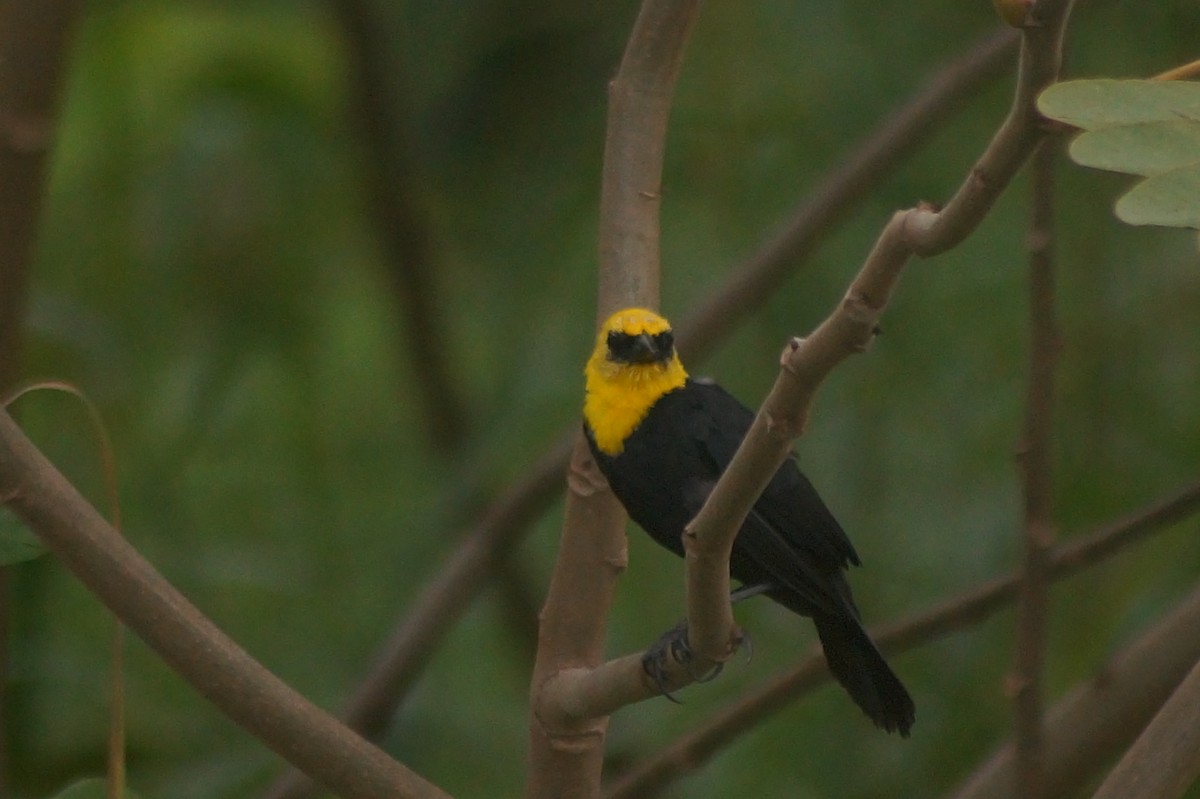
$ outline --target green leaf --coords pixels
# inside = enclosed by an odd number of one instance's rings
[[[1071,143],[1069,155],[1082,165],[1147,177],[1116,202],[1116,216],[1129,224],[1200,228],[1200,83],[1139,80],[1083,80],[1060,83],[1049,88],[1039,97],[1038,106],[1044,115],[1086,130]]]
[[[0,508],[0,565],[7,565],[34,559],[43,554],[47,551],[38,538],[34,535],[14,516],[6,509]]]
[[[59,793],[54,795],[51,799],[106,799],[107,793],[107,784],[104,778],[88,778],[72,784]],[[124,793],[124,799],[138,799],[135,794],[127,790]]]
[[[1147,178],[1118,200],[1116,210],[1117,217],[1132,225],[1155,225],[1200,228],[1200,164],[1193,164],[1187,167],[1175,169]]]
[[[1182,119],[1200,122],[1200,83],[1144,80],[1124,80],[1100,79],[1067,81],[1052,85],[1039,96],[1038,109],[1046,116],[1086,130],[1159,121],[1174,121]]]
[[[1069,152],[1073,160],[1082,165],[1108,170],[1148,176],[1200,162],[1200,123],[1182,120],[1171,120],[1103,128],[1082,134],[1072,142]]]

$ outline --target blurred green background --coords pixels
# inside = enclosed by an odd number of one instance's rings
[[[112,1],[90,5],[77,33],[34,278],[24,375],[70,379],[101,405],[115,444],[127,536],[178,586],[249,651],[315,702],[336,709],[356,684],[382,637],[455,546],[471,507],[518,477],[578,414],[594,313],[596,218],[606,92],[638,5],[630,0],[578,7],[549,0],[379,3],[379,31],[390,41],[388,95],[411,181],[405,188],[431,247],[440,358],[466,411],[466,435],[455,445],[433,442],[367,181],[377,169],[354,124],[348,43],[327,3]],[[870,355],[848,362],[825,386],[799,457],[855,541],[866,565],[850,579],[868,621],[882,621],[1011,569],[1020,561],[1020,495],[1013,455],[1021,431],[1027,337],[1025,237],[1029,188],[1021,177],[967,244],[907,272]],[[680,79],[663,180],[663,312],[679,318],[775,228],[804,193],[944,62],[999,24],[989,4],[934,0],[907,3],[713,0],[704,6]],[[1147,503],[1200,473],[1200,271],[1193,233],[1121,226],[1110,205],[1129,180],[1064,164],[1060,171],[1060,308],[1064,339],[1058,385],[1056,504],[1063,538]],[[955,785],[1012,725],[1001,682],[1012,660],[1012,613],[892,661],[918,701],[918,724],[908,742],[875,732],[841,692],[827,687],[746,737],[671,794],[682,797],[931,797]],[[539,606],[559,535],[556,507],[514,552],[504,588],[489,587],[447,639],[384,744],[404,762],[460,797],[515,796],[523,782],[530,616]],[[40,797],[103,767],[110,618],[62,567],[46,557],[15,570],[10,720],[15,797]],[[919,149],[711,360],[690,365],[755,405],[773,380],[781,342],[814,326],[835,304],[889,213],[923,199],[946,199],[1008,109],[1011,75],[993,83]],[[279,773],[279,760],[217,713],[135,640],[128,653],[130,779],[143,797],[254,797]],[[1085,677],[1193,584],[1200,569],[1197,523],[1189,522],[1055,590],[1046,686],[1052,699]],[[755,683],[779,672],[812,645],[812,627],[759,600],[737,611],[755,640],[755,660],[685,694],[686,705],[646,702],[613,718],[608,746],[618,766],[655,750]],[[1191,0],[1147,4],[1097,0],[1078,7],[1070,37],[1068,74],[1142,77],[1195,57],[1200,8]],[[682,566],[635,531],[609,639],[613,656],[645,647],[682,614]],[[82,414],[71,400],[44,393],[19,402],[22,424],[98,505],[103,502],[96,454]]]

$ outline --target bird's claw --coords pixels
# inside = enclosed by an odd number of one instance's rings
[[[682,704],[667,687],[668,668],[667,662],[668,657],[683,666],[694,683],[704,683],[715,679],[723,671],[724,663],[718,663],[706,673],[698,674],[693,669],[695,656],[687,637],[687,624],[684,620],[667,632],[647,650],[642,659],[643,669],[654,682],[661,695],[677,704]]]

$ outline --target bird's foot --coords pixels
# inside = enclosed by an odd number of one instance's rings
[[[670,670],[669,659],[684,667],[693,682],[702,683],[715,679],[723,670],[724,664],[718,663],[706,673],[698,674],[694,671],[696,657],[687,638],[687,620],[681,622],[661,636],[644,654],[642,660],[643,669],[654,682],[661,694],[674,703],[682,704],[667,687]]]

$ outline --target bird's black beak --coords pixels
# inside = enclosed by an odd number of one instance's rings
[[[646,364],[653,363],[663,360],[663,355],[654,339],[645,332],[632,339],[628,362],[636,364]]]

